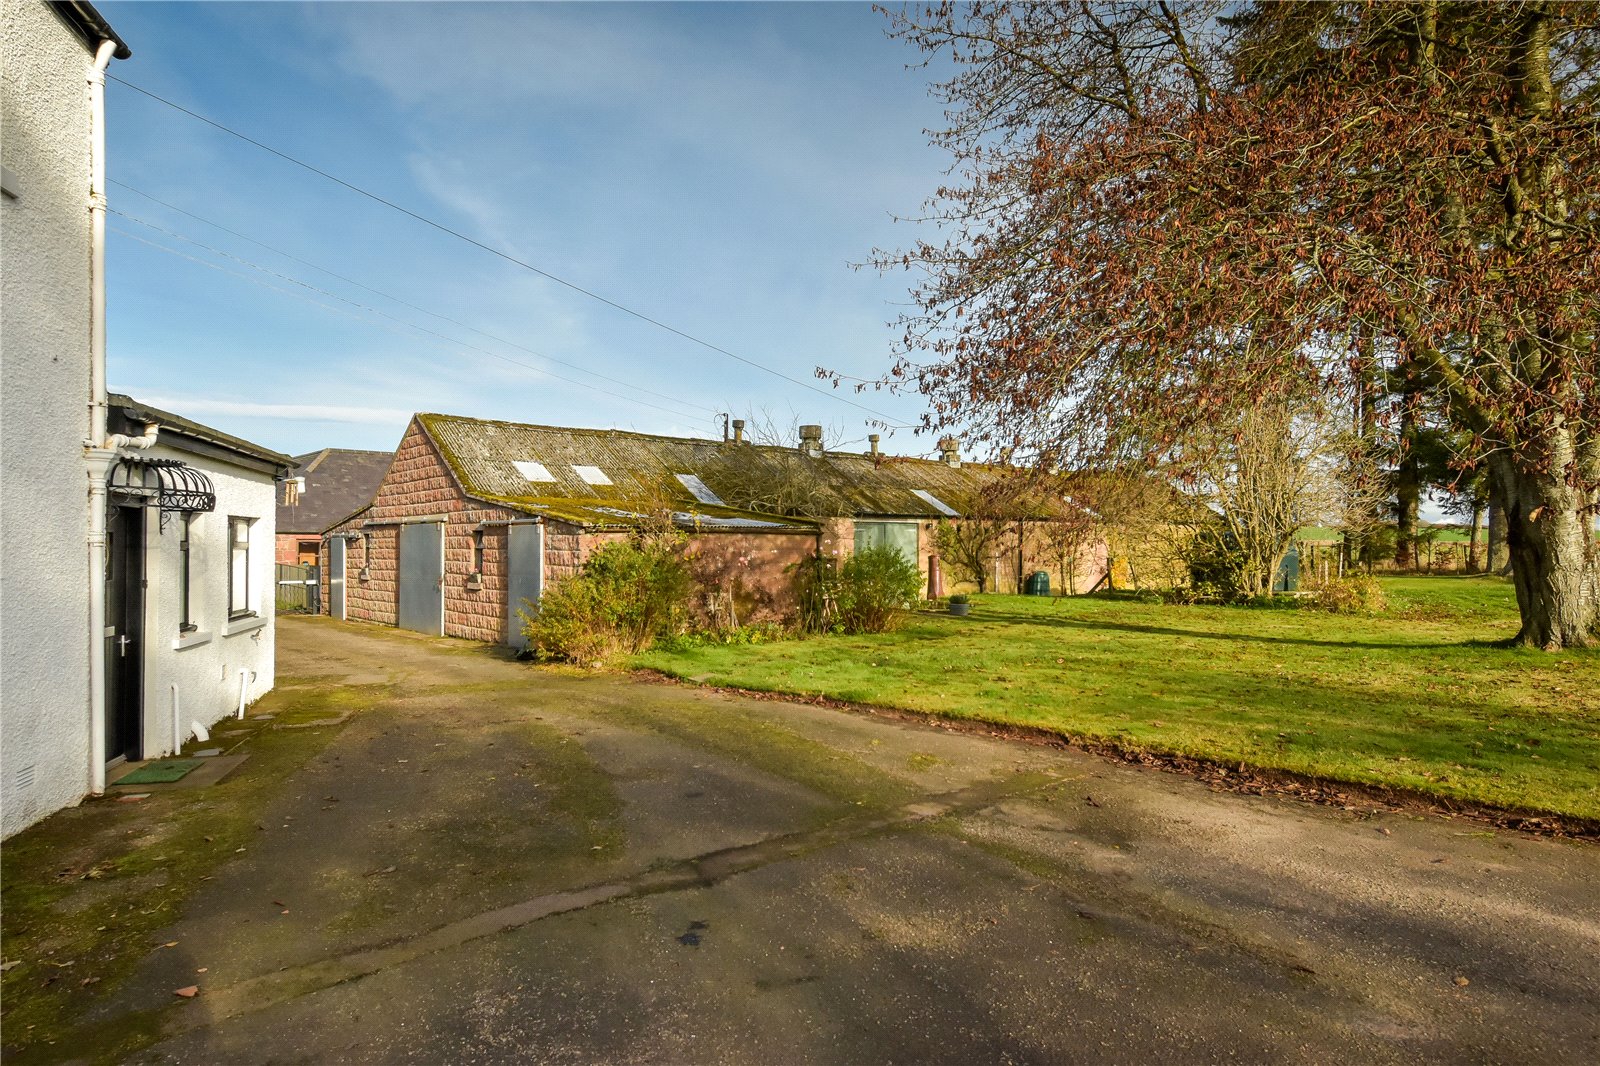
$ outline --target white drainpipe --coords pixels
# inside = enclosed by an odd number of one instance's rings
[[[106,479],[116,451],[106,446],[107,410],[106,360],[105,227],[105,72],[118,46],[108,39],[99,44],[88,76],[91,130],[89,207],[91,228],[90,285],[91,364],[90,369],[89,430],[85,453],[88,482],[88,538],[90,758],[89,791],[96,796],[105,790],[106,749],[105,708],[106,653],[105,649]]]

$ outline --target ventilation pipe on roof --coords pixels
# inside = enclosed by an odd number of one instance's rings
[[[746,424],[745,420],[741,419],[732,419],[733,441],[741,444],[744,440],[744,432]]]
[[[89,617],[89,793],[103,795],[106,778],[105,679],[106,675],[105,600],[105,567],[107,528],[107,477],[116,452],[107,442],[105,239],[106,201],[105,71],[119,46],[114,40],[101,40],[87,75],[91,125],[88,203],[90,218],[89,302],[90,348],[89,430],[84,453],[88,483],[87,582]]]
[[[960,467],[961,463],[959,452],[959,439],[954,436],[944,436],[939,439],[940,460],[952,467]]]
[[[823,454],[822,425],[807,424],[799,426],[799,449],[806,455],[813,458],[820,458]]]
[[[874,433],[868,435],[868,439],[871,455],[877,457],[880,453],[880,434]]]

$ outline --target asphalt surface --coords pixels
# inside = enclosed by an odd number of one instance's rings
[[[280,670],[294,686],[386,685],[261,813],[260,840],[199,889],[136,975],[92,1020],[105,1027],[136,1018],[156,1034],[140,1061],[185,1063],[474,1062],[1600,1062],[1600,853],[1591,845],[1526,837],[1441,818],[1341,810],[1218,792],[1193,780],[1079,754],[841,711],[518,664],[469,646],[355,625],[287,618],[279,623]],[[173,1001],[203,966],[199,996]]]

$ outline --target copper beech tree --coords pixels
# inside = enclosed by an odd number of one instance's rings
[[[1504,513],[1525,642],[1549,648],[1592,643],[1600,623],[1600,562],[1593,533],[1600,482],[1600,282],[1596,278],[1600,191],[1600,6],[1559,2],[1453,3],[1183,4],[1140,0],[1102,3],[940,5],[891,13],[892,34],[953,59],[955,74],[938,85],[950,122],[931,136],[955,155],[952,183],[930,205],[939,236],[878,260],[922,273],[893,382],[914,384],[931,402],[930,428],[958,428],[1052,469],[1112,456],[1165,464],[1196,434],[1233,423],[1245,409],[1306,394],[1351,401],[1375,379],[1403,380],[1408,399],[1455,433],[1459,469],[1488,469],[1494,502]]]

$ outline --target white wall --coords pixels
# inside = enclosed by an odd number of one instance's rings
[[[143,751],[146,758],[173,752],[172,687],[176,685],[181,713],[178,726],[185,737],[192,720],[208,727],[237,710],[241,669],[246,671],[246,702],[253,702],[273,687],[275,632],[275,484],[270,475],[165,447],[158,443],[146,453],[154,457],[179,459],[209,476],[218,500],[214,512],[195,515],[190,526],[191,621],[198,627],[194,633],[181,635],[181,517],[172,515],[162,533],[158,511],[147,507]],[[249,605],[256,617],[229,621],[229,584],[228,517],[254,518],[249,547]]]
[[[0,103],[0,156],[18,198],[0,197],[0,496],[0,836],[8,836],[54,810],[77,801],[88,789],[89,762],[87,488],[82,445],[88,433],[89,365],[89,223],[87,207],[90,139],[86,77],[91,58],[81,40],[38,0],[0,0],[2,99]]]

